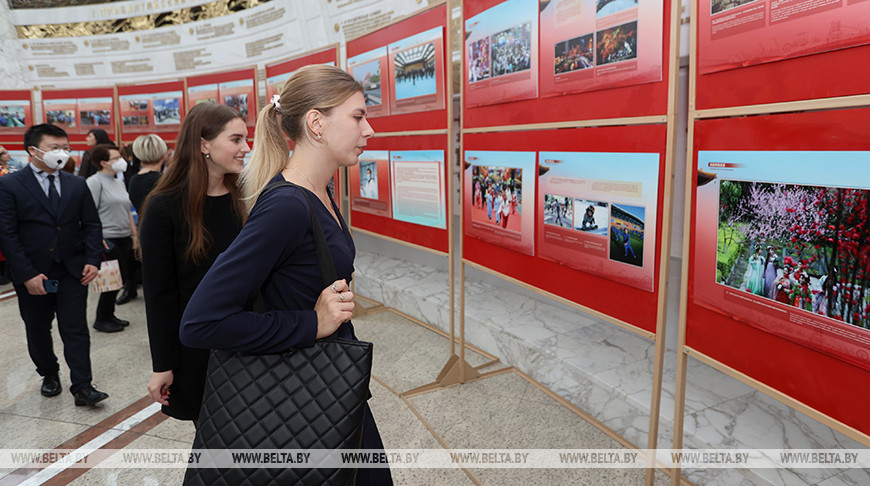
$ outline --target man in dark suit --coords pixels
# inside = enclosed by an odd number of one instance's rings
[[[30,156],[30,164],[21,170],[0,178],[0,249],[6,258],[18,299],[20,312],[25,324],[29,354],[43,380],[41,394],[48,397],[60,394],[59,365],[52,346],[51,325],[53,318],[57,318],[58,330],[64,345],[64,357],[70,369],[71,391],[76,406],[93,405],[107,398],[107,394],[96,390],[91,384],[90,343],[86,317],[87,285],[97,276],[102,250],[101,223],[93,200],[84,179],[60,170],[69,158],[69,141],[66,133],[59,127],[48,124],[30,126],[24,136],[24,145]]]

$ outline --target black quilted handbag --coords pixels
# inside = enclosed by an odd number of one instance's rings
[[[327,338],[316,341],[313,347],[295,349],[277,354],[258,354],[211,351],[202,407],[193,446],[194,450],[259,449],[286,450],[335,449],[360,449],[364,411],[368,393],[372,362],[372,343]],[[315,465],[261,468],[221,468],[218,463],[216,468],[189,466],[184,479],[184,485],[311,485],[354,484],[357,469],[319,467]],[[336,280],[333,262],[321,227],[309,199],[309,205],[324,288]],[[263,194],[277,186],[291,183],[275,183],[264,189]],[[262,312],[262,298],[253,307]]]

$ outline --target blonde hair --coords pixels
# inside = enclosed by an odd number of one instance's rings
[[[160,161],[162,157],[166,154],[168,147],[164,140],[156,134],[150,134],[137,137],[134,141],[132,145],[133,154],[144,164],[152,164]]]
[[[327,116],[333,108],[340,105],[357,92],[363,92],[363,88],[351,75],[336,67],[325,65],[309,65],[299,69],[285,82],[279,97],[279,109],[270,103],[260,110],[256,127],[251,161],[241,174],[241,182],[248,212],[268,182],[285,168],[289,155],[289,148],[285,139],[285,135],[296,144],[313,138],[306,124],[306,114],[311,110],[317,110]]]

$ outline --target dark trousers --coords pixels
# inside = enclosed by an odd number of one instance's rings
[[[113,249],[106,254],[106,260],[118,259],[122,281],[126,281],[134,272],[134,257],[132,247],[132,240],[129,236],[122,238],[108,238],[106,239],[115,245]],[[103,320],[108,319],[114,316],[115,306],[115,302],[118,291],[112,291],[100,294],[96,311],[96,320]]]
[[[59,281],[58,292],[54,294],[42,295],[30,295],[23,283],[14,285],[17,294],[20,313],[24,321],[29,354],[36,367],[37,373],[42,376],[58,375],[59,369],[58,359],[54,353],[51,332],[52,321],[56,316],[58,330],[64,346],[64,358],[70,370],[70,391],[74,394],[83,387],[90,384],[92,379],[91,365],[89,353],[90,344],[86,312],[88,287],[81,285],[80,279],[71,275],[61,263],[54,263],[47,277]]]

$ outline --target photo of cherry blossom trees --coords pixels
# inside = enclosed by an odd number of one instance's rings
[[[861,189],[744,181],[722,180],[719,190],[719,208],[716,281],[721,284],[812,313],[825,316],[866,329],[870,327],[870,294],[867,290],[870,277],[870,191]]]

